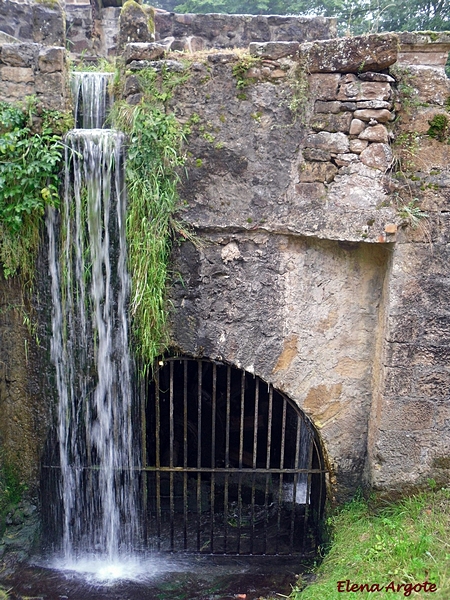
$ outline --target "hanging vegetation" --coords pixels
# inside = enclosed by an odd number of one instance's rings
[[[146,69],[137,74],[142,92],[142,100],[134,107],[124,102],[116,103],[112,117],[113,125],[128,135],[126,178],[128,199],[127,220],[127,239],[132,287],[130,309],[136,354],[145,370],[169,343],[166,291],[170,250],[174,233],[178,232],[186,237],[187,233],[173,217],[178,201],[177,184],[179,180],[179,170],[185,161],[182,152],[183,131],[174,114],[167,110],[167,104],[175,87],[186,80],[187,76],[164,71],[159,75],[152,69]]]
[[[42,110],[34,98],[28,98],[25,103],[14,105],[0,101],[0,258],[5,278],[19,273],[23,281],[28,283],[33,281],[36,255],[38,249],[42,219],[47,205],[57,205],[59,201],[58,193],[59,175],[63,151],[62,136],[70,124],[66,114],[55,111]]]

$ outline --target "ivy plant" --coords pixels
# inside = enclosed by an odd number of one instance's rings
[[[0,258],[5,278],[20,272],[24,280],[29,281],[33,279],[34,262],[39,242],[39,232],[46,205],[57,205],[59,200],[58,194],[59,176],[63,152],[62,135],[69,127],[70,123],[66,115],[57,111],[43,110],[32,97],[23,103],[15,105],[0,101]]]

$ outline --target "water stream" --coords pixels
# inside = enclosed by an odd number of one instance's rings
[[[49,210],[47,224],[53,310],[51,356],[56,368],[56,380],[59,399],[58,418],[58,437],[60,461],[60,493],[62,500],[62,556],[69,563],[88,554],[116,562],[138,545],[138,522],[136,510],[133,471],[139,459],[133,449],[131,363],[128,339],[127,305],[129,286],[126,255],[125,222],[126,196],[123,178],[123,135],[118,131],[98,128],[104,124],[106,101],[106,75],[97,73],[76,73],[73,80],[76,117],[82,105],[81,124],[95,124],[96,128],[83,128],[70,131],[66,137],[64,199],[61,207],[58,228],[56,210]]]

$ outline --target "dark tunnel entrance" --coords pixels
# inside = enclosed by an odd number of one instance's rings
[[[317,532],[325,500],[325,467],[315,430],[303,413],[284,395],[251,373],[214,361],[184,357],[162,359],[155,370],[153,379],[148,382],[141,414],[143,451],[141,468],[146,545],[160,551],[242,555],[306,555],[314,552],[317,542]]]

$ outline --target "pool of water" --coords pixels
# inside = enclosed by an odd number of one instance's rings
[[[152,557],[137,561],[122,561],[116,564],[94,559],[86,559],[70,564],[59,561],[36,561],[32,564],[24,564],[12,574],[4,577],[0,574],[0,585],[10,591],[9,600],[208,600],[252,600],[271,598],[281,598],[280,594],[289,595],[298,574],[305,570],[306,566],[299,558],[264,557],[173,556]]]

